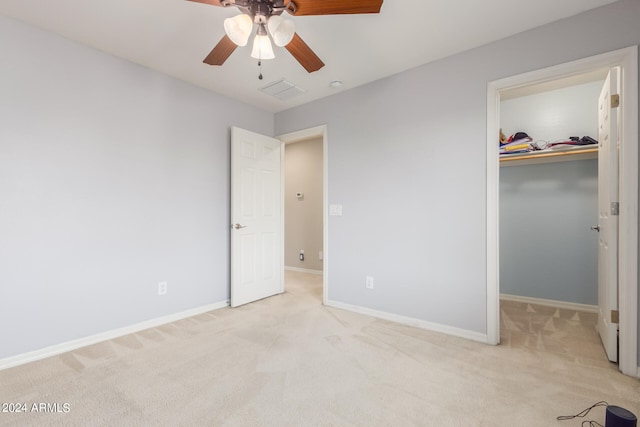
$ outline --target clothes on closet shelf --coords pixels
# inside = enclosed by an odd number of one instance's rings
[[[573,147],[589,145],[597,145],[598,141],[588,136],[578,137],[572,136],[567,139],[562,139],[551,142],[537,139],[534,143],[532,138],[525,132],[520,131],[506,138],[501,129],[499,137],[500,155],[509,155],[537,151],[560,149],[569,149]]]
[[[532,139],[527,133],[523,132],[517,132],[502,141],[504,136],[501,129],[500,134],[501,134],[500,141],[500,154],[513,154],[526,152],[531,151],[531,144]]]

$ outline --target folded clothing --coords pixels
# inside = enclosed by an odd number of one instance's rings
[[[532,151],[530,143],[533,140],[527,136],[522,138],[509,142],[500,146],[499,154],[513,154],[525,152]]]

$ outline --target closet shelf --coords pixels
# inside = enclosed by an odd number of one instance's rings
[[[525,153],[506,155],[500,156],[500,162],[501,166],[511,166],[531,164],[560,162],[565,161],[592,159],[597,158],[598,152],[598,145],[588,145],[577,148],[572,147],[564,149],[534,151]]]

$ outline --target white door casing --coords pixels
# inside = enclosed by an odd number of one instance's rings
[[[598,262],[598,330],[607,354],[608,359],[613,362],[618,362],[618,324],[612,322],[612,310],[618,310],[618,214],[612,207],[613,202],[618,202],[618,167],[619,137],[618,108],[611,105],[611,96],[619,94],[619,68],[612,68],[605,81],[598,102],[598,140],[599,144],[598,165],[598,229],[599,233]]]
[[[231,133],[231,271],[230,306],[235,307],[283,292],[282,253],[282,158],[281,141],[232,126]]]

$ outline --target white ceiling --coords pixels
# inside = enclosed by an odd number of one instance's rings
[[[285,49],[275,47],[276,59],[263,61],[262,72],[265,78],[259,81],[257,61],[250,57],[250,44],[235,51],[222,67],[212,67],[201,62],[224,34],[223,19],[239,13],[235,7],[224,8],[183,0],[1,0],[0,13],[50,31],[84,44],[271,112],[280,111],[351,88],[560,19],[610,3],[616,0],[384,0],[380,14],[290,17],[295,21],[296,31],[326,64],[321,70],[309,75]],[[284,77],[307,92],[284,102],[263,93],[258,89]],[[344,84],[340,89],[330,88],[329,82],[340,79]]]

